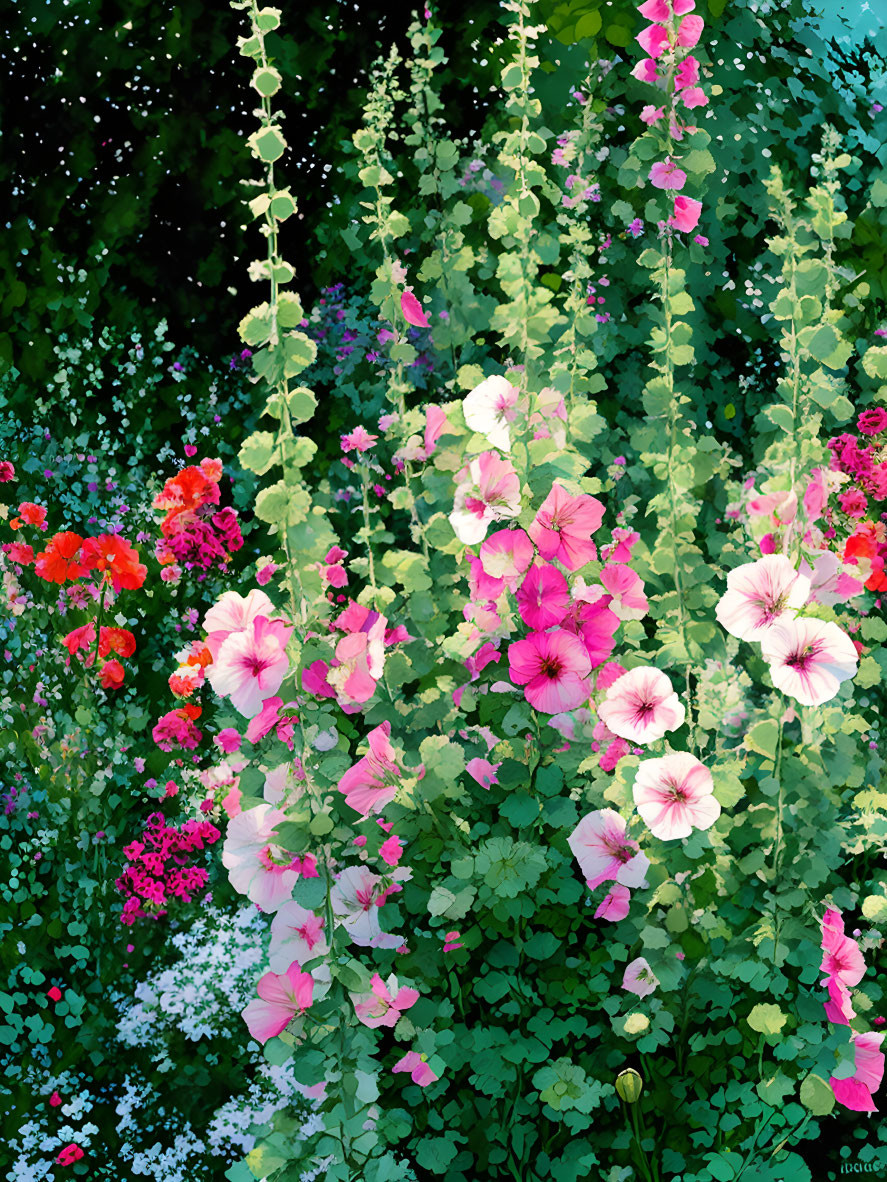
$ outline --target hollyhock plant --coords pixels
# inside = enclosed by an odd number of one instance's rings
[[[484,380],[463,398],[463,412],[466,424],[471,430],[484,436],[493,447],[505,452],[511,451],[510,425],[518,418],[519,389],[513,386],[501,375],[492,375]]]
[[[558,629],[552,632],[532,632],[525,638],[510,645],[508,651],[510,679],[514,685],[524,685],[526,699],[534,709],[553,714],[569,710],[587,701],[591,691],[588,676],[591,671],[591,663],[584,645],[578,637],[563,629]]]
[[[643,619],[649,609],[649,604],[644,592],[644,583],[638,574],[625,564],[604,565],[600,575],[601,583],[611,597],[608,607],[620,621]]]
[[[605,881],[614,881],[620,885],[635,888],[644,882],[650,862],[637,843],[627,837],[627,822],[613,809],[602,809],[590,813],[583,817],[568,837],[568,843],[580,866],[588,887],[593,889]]]
[[[644,957],[638,957],[628,964],[623,975],[622,988],[642,998],[654,992],[659,983],[648,962]]]
[[[274,912],[291,897],[293,887],[300,877],[317,877],[317,872],[310,854],[304,860],[283,849],[277,842],[277,827],[286,821],[286,814],[266,803],[262,803],[229,819],[222,857],[222,863],[228,871],[229,880],[236,891],[246,896],[266,912]]]
[[[609,597],[592,603],[582,601],[573,604],[568,615],[564,616],[563,627],[580,638],[585,647],[592,669],[596,668],[609,657],[615,646],[615,634],[618,629],[620,621],[616,614],[611,610],[606,601]]]
[[[836,624],[812,618],[781,621],[768,630],[761,641],[762,654],[770,667],[770,674],[776,688],[805,705],[819,705],[834,698],[843,681],[854,678],[858,665],[858,653],[849,636]]]
[[[727,589],[716,606],[716,618],[729,633],[741,639],[761,641],[778,621],[793,618],[795,611],[807,603],[811,588],[809,579],[799,573],[787,557],[773,553],[735,568],[727,575]]]
[[[663,757],[641,761],[636,770],[633,791],[633,798],[639,814],[653,835],[664,840],[671,840],[688,837],[694,829],[704,830],[710,828],[721,814],[721,807],[713,794],[713,779],[708,769],[690,753],[672,752]]]
[[[371,979],[371,993],[350,993],[358,1019],[365,1025],[372,1028],[395,1026],[403,1013],[418,1001],[420,994],[416,989],[407,986],[399,987],[396,975],[392,974],[384,982],[378,973],[374,973]]]
[[[598,711],[600,718],[615,735],[645,745],[663,737],[665,733],[681,726],[685,718],[685,708],[678,698],[667,675],[652,666],[639,666],[624,674],[611,684]]]
[[[216,693],[221,697],[229,697],[233,706],[245,717],[251,719],[261,712],[264,700],[277,692],[289,668],[286,646],[294,629],[282,619],[257,616],[244,631],[232,633],[225,638],[207,671],[207,677]]]
[[[283,973],[293,960],[305,964],[316,958],[326,956],[329,950],[328,941],[324,933],[325,919],[308,910],[292,899],[283,903],[274,914],[271,923],[271,943],[269,953],[269,966],[274,973]]]
[[[214,659],[228,635],[246,630],[256,617],[264,616],[270,619],[276,616],[276,609],[267,594],[259,589],[253,589],[244,597],[233,591],[226,591],[206,613],[203,624],[203,630],[207,633],[206,645]]]
[[[560,561],[568,570],[575,571],[597,557],[596,545],[590,539],[602,523],[604,507],[595,497],[585,494],[572,495],[555,482],[527,531],[543,559]]]
[[[880,1047],[886,1035],[873,1032],[862,1033],[852,1032],[851,1037],[854,1048],[855,1074],[846,1080],[830,1076],[829,1083],[837,1101],[850,1110],[860,1112],[872,1112],[879,1111],[872,1098],[882,1083],[885,1066],[885,1056]]]
[[[822,940],[823,958],[820,969],[828,975],[821,984],[826,984],[829,978],[836,978],[846,987],[858,985],[866,971],[862,952],[855,940],[845,935],[842,913],[835,908],[831,907],[826,910],[822,922]]]
[[[852,1006],[851,995],[849,990],[839,976],[829,976],[826,981],[829,997],[828,1001],[823,1003],[826,1016],[829,1021],[837,1025],[849,1025],[856,1013]]]
[[[383,932],[379,920],[379,910],[384,904],[390,893],[401,889],[396,879],[411,877],[409,868],[396,868],[390,876],[392,880],[387,887],[383,886],[383,879],[363,865],[349,867],[339,873],[330,893],[330,897],[334,915],[339,919],[351,940],[360,947],[397,948],[404,942],[401,935]]]
[[[314,980],[310,973],[303,972],[298,962],[293,962],[283,974],[268,972],[261,977],[257,985],[258,998],[251,1000],[242,1012],[251,1036],[262,1044],[282,1033],[293,1019],[311,1006],[313,997]]]
[[[390,742],[391,724],[386,720],[371,731],[367,737],[369,748],[368,754],[362,758],[339,779],[338,788],[345,796],[346,803],[363,816],[379,812],[394,799],[404,774],[397,761],[395,752]]]
[[[570,593],[566,578],[556,567],[546,564],[535,564],[528,571],[516,595],[519,612],[524,623],[533,630],[542,631],[562,621],[570,603]]]
[[[453,510],[448,516],[454,532],[462,544],[473,545],[483,540],[491,523],[517,516],[520,511],[520,481],[511,463],[501,458],[496,452],[487,451],[471,461],[459,474]]]
[[[675,197],[672,215],[668,219],[668,224],[681,232],[688,233],[695,229],[698,224],[702,208],[702,202],[680,194]],[[686,91],[684,95],[685,102],[689,105],[700,105],[687,102],[694,91]]]
[[[153,742],[163,751],[170,751],[175,747],[192,750],[197,747],[202,739],[202,733],[194,724],[194,720],[202,714],[201,707],[187,703],[183,707],[168,712],[159,719],[152,731]]]

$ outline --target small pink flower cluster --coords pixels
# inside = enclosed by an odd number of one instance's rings
[[[157,541],[156,556],[163,567],[161,578],[168,582],[177,582],[181,577],[183,568],[197,568],[200,580],[214,567],[225,569],[232,554],[243,546],[243,540],[236,511],[229,507],[219,509],[222,466],[221,460],[204,458],[198,466],[188,466],[167,481],[153,503],[154,508],[167,511],[160,525],[162,538]]]
[[[699,85],[699,61],[687,52],[698,43],[704,23],[699,15],[687,15],[695,6],[694,0],[646,0],[639,7],[640,14],[653,23],[641,31],[636,39],[649,56],[637,64],[632,71],[635,77],[656,86],[667,94],[669,107],[651,104],[643,107],[640,118],[651,127],[667,116],[669,141],[681,141],[687,132],[693,133],[697,128],[683,122],[679,115],[679,103],[687,110],[708,105],[708,97]],[[665,160],[654,163],[648,177],[655,187],[677,193],[666,225],[681,232],[689,232],[697,227],[702,207],[701,202],[678,193],[686,184],[687,174],[669,154]]]
[[[121,917],[123,924],[132,925],[136,919],[150,916],[156,918],[166,913],[168,901],[176,897],[188,902],[207,884],[208,873],[205,868],[187,865],[190,854],[216,842],[222,834],[210,821],[187,820],[179,830],[167,825],[161,812],[149,815],[142,839],[131,842],[123,851],[129,863],[115,883],[116,889],[127,896]]]

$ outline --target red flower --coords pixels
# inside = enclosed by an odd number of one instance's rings
[[[74,1143],[70,1143],[61,1150],[56,1159],[56,1163],[65,1166],[70,1165],[84,1157],[84,1150]]]
[[[118,660],[114,659],[105,662],[100,671],[100,683],[104,689],[111,689],[115,690],[121,688],[124,682],[125,672],[124,668]]]
[[[121,657],[126,658],[134,653],[136,646],[135,638],[131,632],[123,628],[102,626],[100,630],[99,647],[99,655],[104,658],[110,651]]]
[[[13,464],[8,461],[0,461],[0,483],[3,483],[11,481],[15,478],[15,470]]]
[[[147,573],[147,567],[138,562],[138,555],[135,549],[119,536],[114,534],[103,534],[95,538],[88,538],[82,545],[82,559],[87,569],[99,571],[111,584],[114,590],[129,589],[135,590],[143,586]]]
[[[62,638],[61,642],[68,650],[71,656],[83,649],[88,650],[95,640],[95,622],[90,622],[80,627],[75,629]]]
[[[57,986],[53,986],[48,990],[46,995],[53,1001],[56,1002],[60,1001],[63,995],[61,990]]]
[[[37,556],[35,572],[39,577],[47,581],[63,584],[68,580],[74,580],[86,573],[86,569],[77,562],[83,540],[77,533],[65,531],[57,534],[49,540],[44,551]]]
[[[7,543],[2,548],[13,562],[19,565],[24,566],[31,565],[34,561],[34,553],[33,549],[30,545],[23,543]]]
[[[42,529],[46,529],[46,516],[47,510],[43,507],[31,502],[24,502],[19,505],[19,515],[9,522],[11,529],[18,530],[23,524],[35,526]]]

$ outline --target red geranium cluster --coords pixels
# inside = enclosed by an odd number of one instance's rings
[[[116,657],[128,658],[134,653],[136,646],[135,638],[131,632],[123,628],[100,626],[96,651],[96,628],[94,620],[72,631],[62,638],[62,643],[68,650],[71,657],[81,651],[85,653],[83,660],[86,667],[93,666],[96,654],[104,661],[100,673],[101,686],[106,689],[119,689],[124,684],[125,668]],[[117,655],[109,660],[104,660],[111,652]]]
[[[135,590],[143,586],[148,569],[138,561],[137,551],[119,535],[108,533],[85,539],[73,531],[62,531],[53,535],[41,550],[35,551],[33,545],[17,542],[4,544],[3,549],[17,566],[34,566],[34,573],[43,580],[61,585],[67,582],[75,582],[85,575],[96,572],[102,582],[109,584],[116,593],[124,589]],[[19,515],[10,521],[10,527],[17,530],[27,525],[46,530],[46,509],[25,501],[19,507]]]
[[[183,568],[199,568],[198,578],[203,578],[212,567],[226,567],[232,553],[242,547],[243,542],[236,511],[229,507],[219,509],[222,465],[220,460],[204,458],[198,466],[189,466],[167,481],[153,503],[154,508],[165,510],[165,516],[160,524],[162,538],[157,541],[156,557],[165,568],[161,575],[163,581],[176,582],[181,576]]]
[[[187,820],[179,830],[167,824],[161,812],[149,815],[141,840],[134,841],[123,849],[129,863],[114,885],[127,896],[120,921],[131,926],[137,918],[150,916],[156,918],[166,913],[169,900],[176,898],[189,902],[207,883],[208,873],[205,868],[189,865],[189,855],[215,843],[221,836],[220,830],[209,821]]]

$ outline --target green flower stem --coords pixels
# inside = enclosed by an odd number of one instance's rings
[[[362,505],[365,541],[368,560],[368,574],[373,596],[374,605],[377,606],[378,588],[376,583],[373,551],[371,541],[371,526],[369,496],[369,470],[367,464],[359,461],[358,466],[361,478],[362,498]]]

